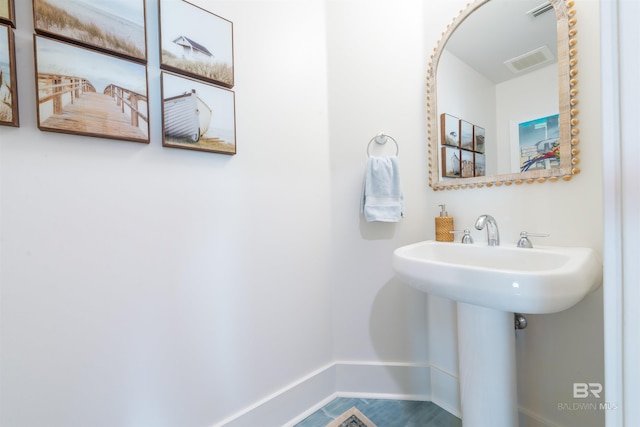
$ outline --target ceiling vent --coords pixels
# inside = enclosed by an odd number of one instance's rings
[[[553,5],[549,2],[548,1],[526,12],[526,14],[530,14],[535,18],[551,10],[553,10]]]
[[[533,67],[546,63],[554,61],[554,56],[550,49],[546,46],[541,47],[533,50],[517,57],[508,60],[504,62],[505,66],[514,73],[520,73]]]

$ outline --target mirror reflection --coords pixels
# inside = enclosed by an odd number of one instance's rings
[[[569,28],[571,24],[565,3],[556,1],[532,0],[479,0],[468,7],[447,31],[436,49],[430,72],[430,98],[428,102],[430,124],[431,184],[434,189],[473,186],[552,180],[577,173],[571,147],[571,125],[577,123],[577,119],[569,120],[569,115],[578,113],[570,108],[570,74],[577,74],[568,58],[576,52],[569,49]]]

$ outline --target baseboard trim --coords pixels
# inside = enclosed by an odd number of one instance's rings
[[[429,365],[401,363],[338,362],[323,367],[268,396],[256,403],[218,423],[213,427],[253,427],[257,425],[291,427],[337,397],[350,397],[431,401],[430,376],[431,369]]]
[[[404,400],[431,401],[453,415],[461,417],[459,402],[459,384],[456,376],[436,367],[424,364],[363,362],[343,362],[329,364],[290,384],[241,411],[212,426],[215,427],[255,427],[255,425],[292,427],[337,397]],[[520,425],[535,427],[562,427],[523,407],[519,407]]]

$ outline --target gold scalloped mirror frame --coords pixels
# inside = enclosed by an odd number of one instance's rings
[[[429,185],[434,191],[442,190],[508,186],[513,184],[554,182],[560,179],[567,181],[580,172],[579,161],[578,98],[578,84],[576,24],[574,0],[549,0],[556,11],[558,52],[558,68],[559,76],[558,85],[560,125],[560,168],[468,178],[440,179],[439,164],[439,145],[437,111],[436,74],[439,60],[448,39],[458,26],[472,13],[490,0],[476,0],[465,7],[443,33],[430,59],[427,77],[427,110],[428,122],[427,126]]]

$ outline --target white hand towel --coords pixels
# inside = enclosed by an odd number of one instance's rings
[[[366,168],[361,210],[364,215],[367,222],[377,221],[382,222],[398,222],[404,216],[404,205],[399,173],[398,160],[396,156],[389,157],[369,157]]]

